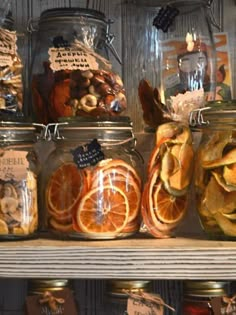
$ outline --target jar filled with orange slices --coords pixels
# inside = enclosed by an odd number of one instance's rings
[[[20,239],[31,238],[37,236],[38,224],[37,182],[39,170],[39,165],[35,147],[37,140],[37,127],[29,123],[17,122],[0,122],[0,144],[1,148],[0,161],[0,240]]]
[[[184,217],[188,208],[190,187],[192,182],[193,160],[194,154],[192,136],[190,129],[187,125],[180,122],[171,122],[160,125],[156,130],[155,146],[151,152],[147,166],[147,179],[143,190],[142,199],[142,219],[143,221],[141,231],[152,235],[157,238],[167,238],[173,236],[177,228]]]
[[[236,123],[236,112],[235,107],[236,103],[234,99],[231,101],[217,101],[209,102],[207,107],[192,113],[190,121],[194,129],[200,131],[202,136],[198,148],[195,166],[195,178],[194,183],[197,209],[203,229],[210,238],[217,239],[236,239]]]
[[[111,119],[80,118],[65,120],[61,123],[55,125],[53,138],[55,142],[56,148],[49,156],[42,174],[41,197],[45,214],[44,221],[47,230],[60,237],[65,238],[110,239],[127,237],[139,230],[139,215],[141,198],[142,176],[142,159],[135,149],[135,140],[132,129],[132,123],[128,117],[123,116]]]

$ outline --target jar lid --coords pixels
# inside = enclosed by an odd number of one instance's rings
[[[133,292],[133,293],[137,292],[149,292],[150,290],[151,281],[145,280],[108,280],[107,283],[107,294],[114,296],[120,296],[118,297],[127,296],[125,290]]]
[[[69,286],[69,280],[65,279],[31,279],[30,281],[29,279],[28,290],[30,294],[39,294],[45,291],[56,291],[64,289],[64,288]]]
[[[105,14],[100,11],[92,9],[80,8],[76,7],[72,8],[65,7],[67,8],[59,8],[49,9],[42,12],[40,16],[40,22],[38,23],[44,23],[55,19],[59,19],[64,18],[62,19],[68,18],[72,18],[83,17],[91,19],[95,19],[101,21],[106,22],[105,17],[106,19]]]
[[[231,129],[236,127],[236,100],[232,100],[230,101],[214,101],[206,103],[206,107],[195,110],[190,113],[189,119],[189,123],[192,128],[201,129],[208,128],[224,130]]]
[[[198,296],[221,296],[226,294],[226,288],[227,282],[223,281],[188,281],[184,282],[184,293],[185,295]]]

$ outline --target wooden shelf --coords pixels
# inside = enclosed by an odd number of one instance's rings
[[[133,279],[215,279],[236,279],[236,242],[213,241],[194,238],[177,238],[161,240],[157,239],[147,239],[137,238],[135,239],[105,241],[60,241],[43,239],[22,241],[6,242],[0,242],[0,277],[19,278],[44,278],[42,277],[53,278],[58,277],[88,279],[100,279],[115,278],[124,279],[128,278]]]

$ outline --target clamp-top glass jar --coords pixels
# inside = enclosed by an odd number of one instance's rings
[[[214,99],[216,80],[216,64],[215,47],[213,33],[211,26],[211,20],[208,14],[209,6],[209,1],[205,0],[199,0],[195,1],[189,0],[171,0],[167,2],[168,6],[164,9],[160,10],[157,16],[154,20],[154,24],[158,29],[163,30],[159,34],[161,73],[162,102],[166,104],[166,109],[173,120],[183,121],[187,121],[189,113],[194,109],[203,107],[205,104],[205,99]]]
[[[216,102],[209,102],[210,107],[191,113],[190,122],[194,130],[201,131],[202,134],[196,157],[195,170],[195,189],[197,209],[199,214],[201,223],[203,228],[210,238],[217,239],[236,239],[236,137],[236,118],[235,101],[218,101]]]
[[[38,36],[31,70],[32,96],[35,117],[36,121],[44,123],[57,122],[60,117],[77,116],[94,116],[94,117],[119,115],[126,107],[126,99],[122,79],[112,71],[110,62],[108,60],[108,50],[115,52],[111,43],[113,36],[109,33],[110,23],[102,12],[90,9],[72,8],[48,9],[41,14],[38,25]]]
[[[37,140],[37,128],[31,124],[16,122],[0,122],[0,146],[1,150],[0,159],[0,239],[18,239],[34,237],[36,236],[38,225],[37,183],[37,176],[39,171],[36,153],[33,147]]]
[[[49,231],[63,238],[109,239],[127,237],[139,230],[139,213],[141,194],[141,182],[142,162],[139,155],[135,149],[135,140],[132,130],[132,124],[128,117],[123,116],[108,120],[94,119],[90,118],[86,119],[82,118],[71,120],[61,124],[56,124],[54,134],[56,149],[50,154],[46,164],[47,166],[42,173],[41,198],[44,202],[42,206],[46,214],[44,221]]]

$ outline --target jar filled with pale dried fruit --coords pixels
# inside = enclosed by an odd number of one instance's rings
[[[108,120],[104,119],[86,118],[69,119],[55,125],[53,138],[55,142],[56,148],[49,156],[42,173],[41,198],[45,215],[43,220],[47,230],[62,238],[108,239],[123,238],[134,234],[139,228],[139,216],[142,180],[142,160],[140,155],[135,149],[135,140],[130,119],[123,116]]]
[[[31,22],[31,27],[32,31],[37,31],[37,37],[31,70],[33,113],[37,122],[46,124],[58,121],[60,117],[82,116],[89,117],[116,116],[121,114],[126,108],[126,98],[122,80],[118,74],[113,71],[113,67],[109,60],[109,52],[112,52],[116,59],[120,60],[112,44],[114,37],[110,32],[111,21],[107,19],[104,13],[93,9],[77,8],[56,8],[44,11],[41,15],[37,25]]]
[[[37,236],[38,222],[37,185],[37,178],[39,170],[39,165],[34,145],[37,141],[38,135],[37,127],[29,123],[17,122],[0,122],[0,144],[1,148],[0,161],[0,239],[7,239],[5,240],[16,239],[31,238]]]
[[[202,226],[207,235],[211,238],[216,239],[236,239],[236,137],[236,118],[235,101],[217,101],[213,102],[209,102],[207,107],[192,113],[190,117],[190,122],[194,130],[200,131],[201,135],[200,143],[198,147],[195,165],[195,176],[194,183],[195,188],[196,204]]]

